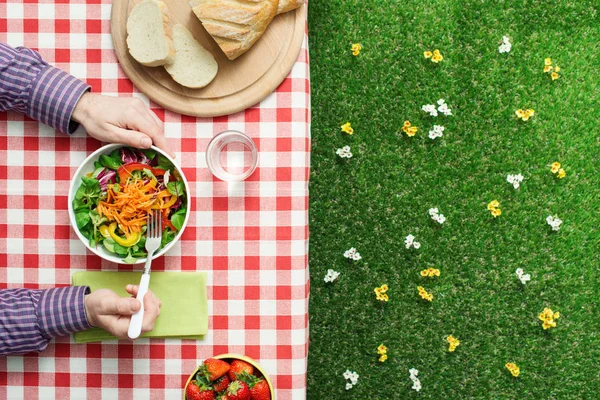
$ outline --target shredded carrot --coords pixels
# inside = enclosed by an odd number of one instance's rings
[[[104,216],[111,221],[116,221],[123,232],[127,234],[135,232],[140,232],[143,226],[146,225],[147,217],[152,209],[163,209],[166,203],[165,199],[172,199],[172,194],[167,190],[159,191],[156,187],[156,183],[152,181],[146,184],[141,180],[133,181],[129,180],[126,184],[121,186],[121,191],[115,192],[109,187],[106,200],[98,202],[97,210],[100,216]]]

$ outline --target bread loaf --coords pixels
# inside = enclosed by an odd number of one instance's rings
[[[167,6],[163,2],[156,0],[144,0],[133,8],[129,14],[127,21],[127,44],[129,52],[134,59],[143,65],[153,67],[162,65],[172,62],[175,54],[168,22]]]
[[[278,11],[277,9],[277,14],[281,14],[295,9],[300,7],[300,6],[304,4],[304,0],[279,0]]]
[[[190,32],[183,26],[183,25],[179,24],[173,27],[173,39],[175,50],[175,57],[173,62],[164,66],[166,70],[177,83],[190,88],[201,88],[209,84],[217,74],[218,66],[212,54],[198,43]]]
[[[232,61],[246,52],[262,35],[277,12],[279,0],[191,0],[190,5],[208,33],[212,36],[228,58]]]

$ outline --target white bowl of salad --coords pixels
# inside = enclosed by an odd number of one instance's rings
[[[71,224],[78,236],[89,250],[106,260],[118,263],[138,264],[146,261],[147,253],[145,249],[147,216],[149,212],[159,211],[162,216],[163,233],[161,246],[152,258],[159,257],[167,252],[180,238],[189,218],[191,201],[188,183],[182,171],[166,153],[155,147],[144,150],[137,149],[117,144],[110,144],[99,149],[86,158],[75,174],[71,182],[68,198],[68,208]]]

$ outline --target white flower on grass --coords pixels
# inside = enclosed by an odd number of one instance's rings
[[[409,234],[405,239],[405,246],[408,250],[409,249],[412,247],[416,248],[414,249],[419,249],[421,245],[420,244],[420,243],[414,240],[415,238],[416,237],[411,234]]]
[[[440,224],[442,224],[446,221],[446,217],[442,214],[440,214],[438,208],[430,208],[428,212],[432,219]]]
[[[361,259],[362,258],[355,248],[350,248],[350,249],[344,252],[344,257],[347,258],[357,261]]]
[[[422,105],[422,110],[426,112],[432,116],[437,117],[438,113],[437,109],[436,111],[436,106],[432,104]]]
[[[340,274],[340,273],[332,269],[328,269],[326,276],[324,277],[324,281],[327,282],[332,282],[336,280]]]
[[[452,114],[451,109],[447,107],[449,106],[446,104],[444,99],[439,99],[436,103],[440,106],[436,109],[440,112],[447,116],[453,115]]]
[[[517,269],[515,272],[518,278],[524,286],[529,280],[530,282],[531,278],[530,274],[524,274],[524,273],[523,269],[519,268],[517,268]]]
[[[439,125],[434,125],[433,128],[433,130],[429,131],[429,138],[432,139],[432,140],[443,136],[444,127]]]
[[[359,376],[356,372],[353,372],[349,370],[346,370],[343,374],[343,376],[346,380],[350,380],[350,382],[346,382],[346,390],[350,390],[353,386],[357,384]]]
[[[507,177],[507,182],[511,183],[515,189],[518,189],[520,187],[520,183],[522,182],[524,178],[521,174],[513,175],[508,174]]]
[[[351,153],[351,149],[350,146],[344,146],[343,148],[339,148],[336,150],[336,154],[340,156],[342,158],[350,158],[354,155]]]
[[[560,229],[560,225],[564,222],[557,217],[555,216],[548,216],[546,219],[547,223],[551,226],[553,231],[557,231]]]
[[[501,53],[506,53],[510,52],[512,45],[510,42],[508,37],[507,36],[503,36],[501,45],[499,46],[498,51]]]
[[[419,372],[417,369],[411,368],[409,371],[410,377],[409,377],[413,383],[412,389],[418,392],[422,389],[421,383],[417,376]]]

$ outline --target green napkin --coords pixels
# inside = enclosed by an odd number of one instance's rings
[[[208,306],[206,292],[206,274],[202,272],[152,272],[149,287],[162,301],[161,313],[155,324],[153,331],[145,333],[142,337],[196,339],[202,339],[208,330]],[[109,288],[122,297],[130,296],[125,289],[127,284],[139,284],[142,272],[76,272],[72,277],[73,286],[89,286],[92,292],[101,288]],[[94,328],[74,334],[75,342],[81,343],[105,340],[117,340],[114,336],[99,328]]]

